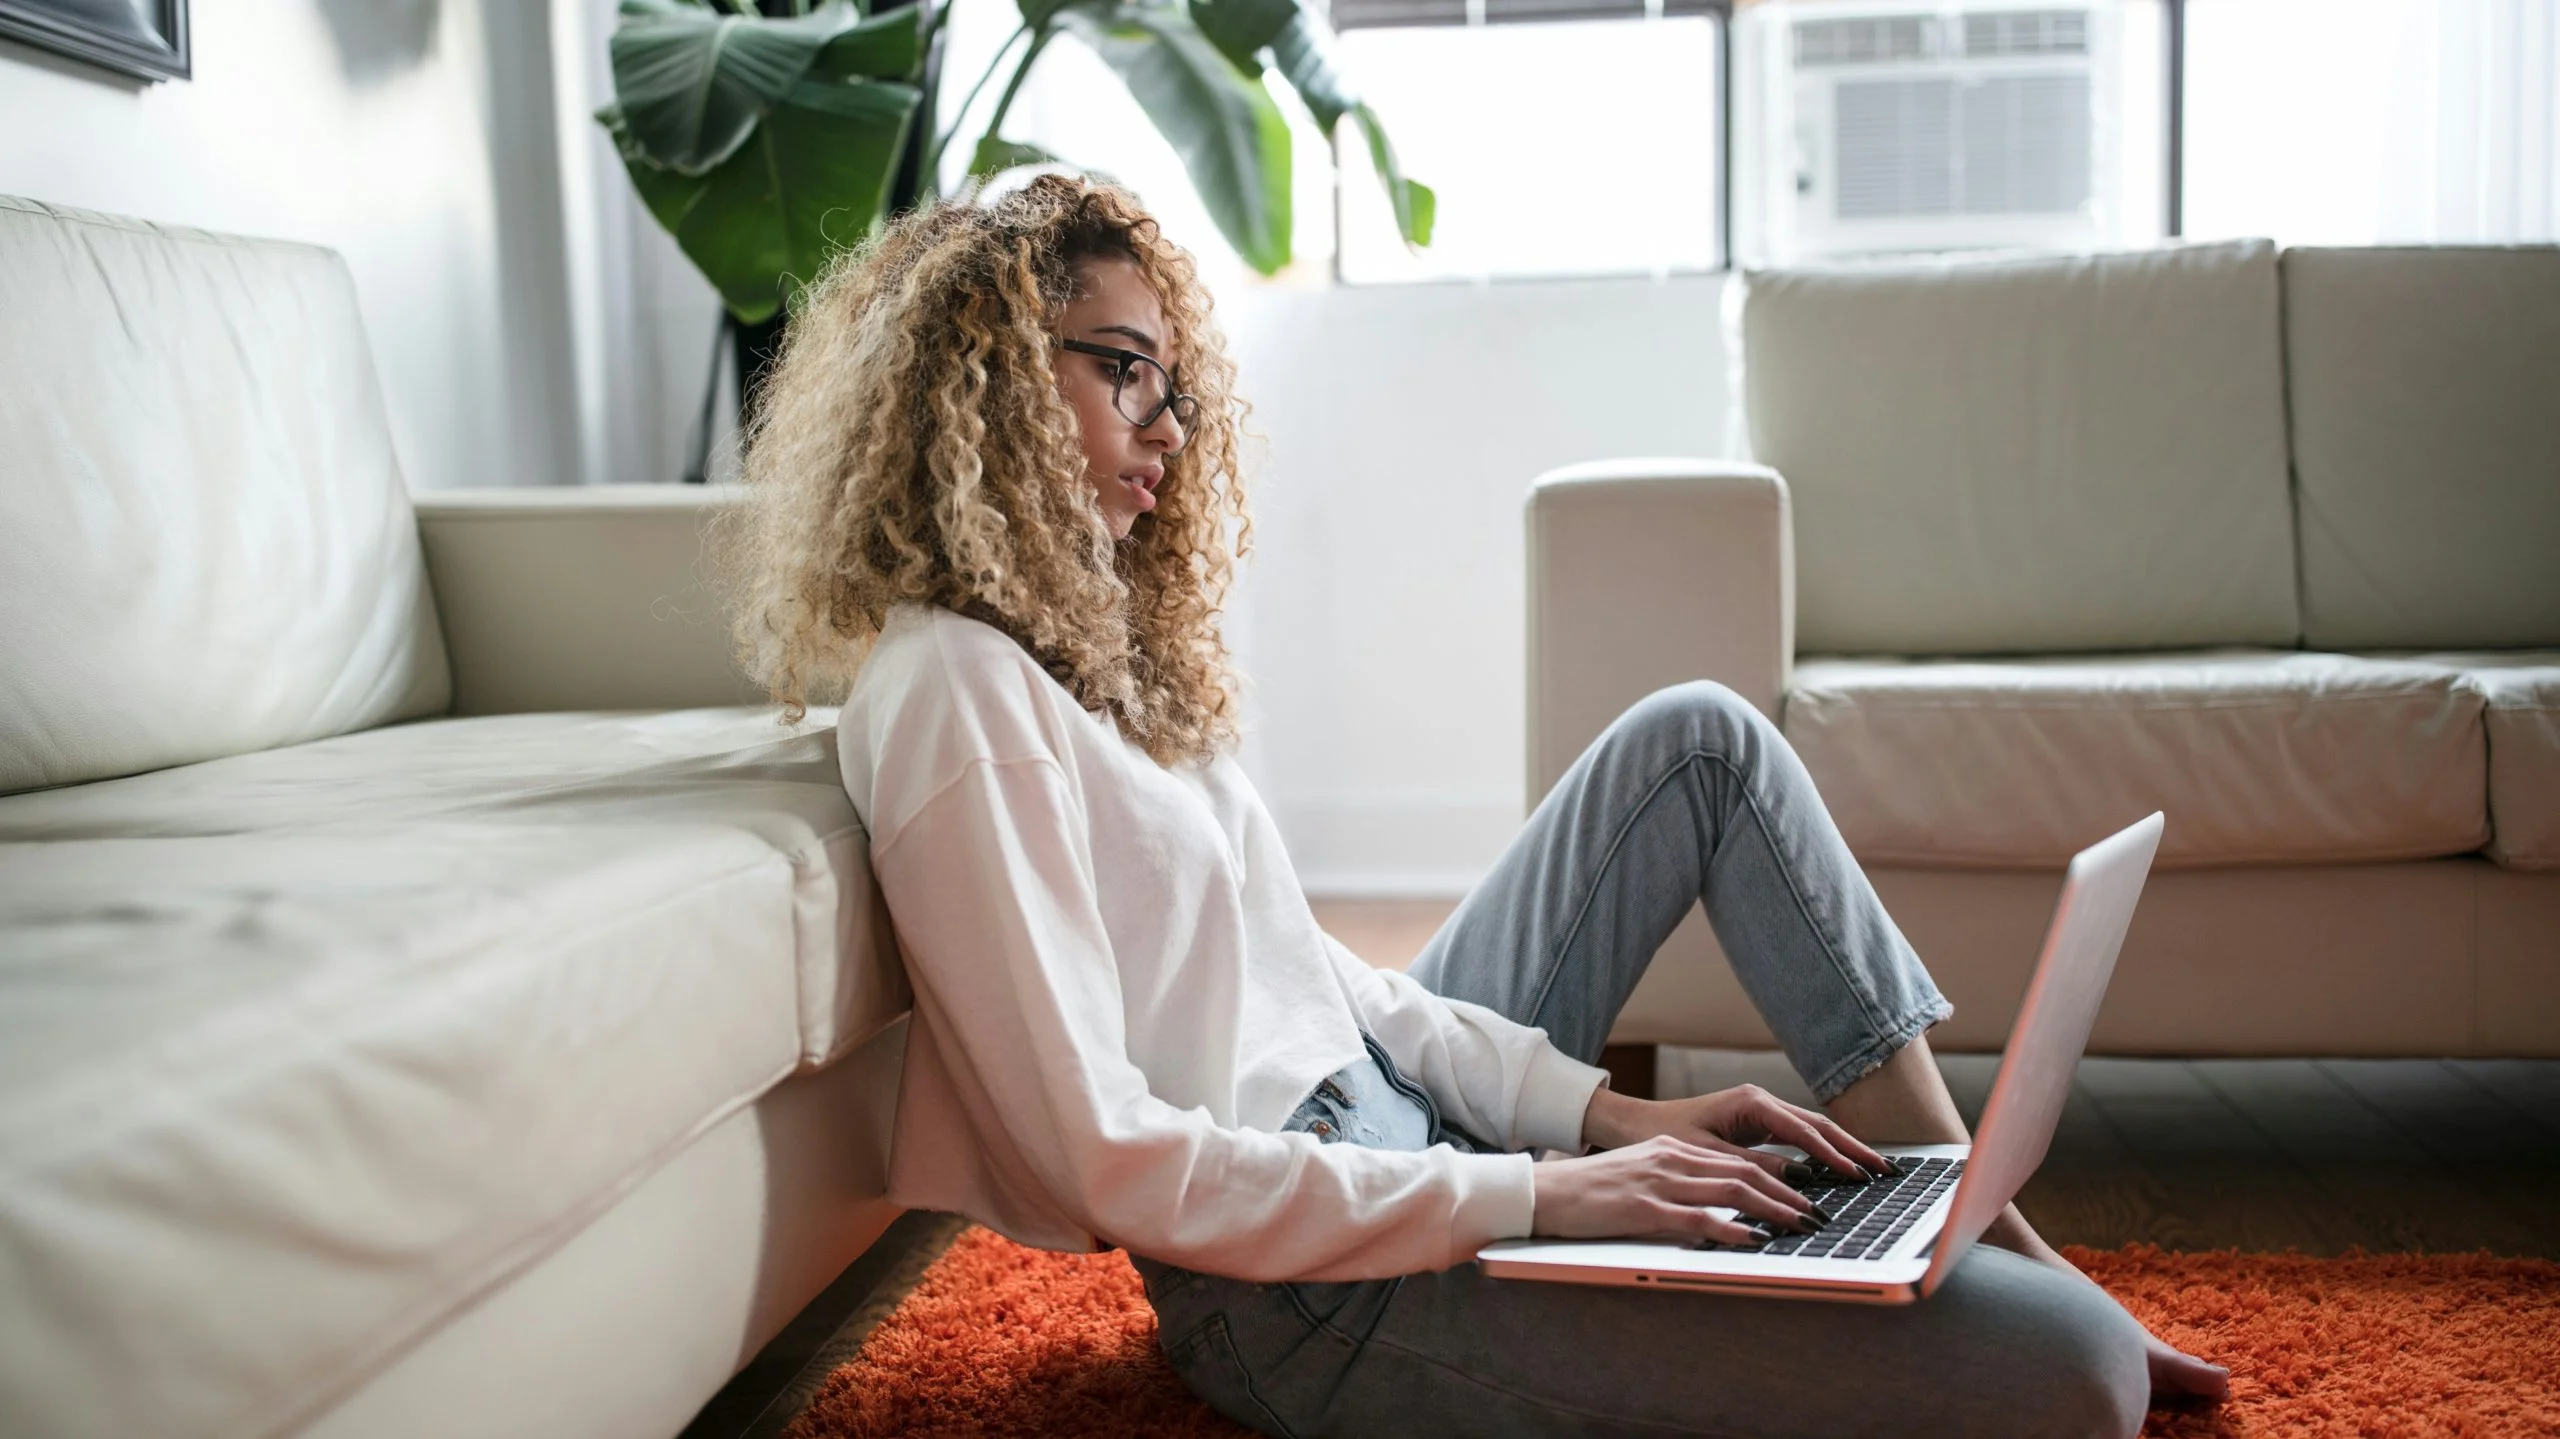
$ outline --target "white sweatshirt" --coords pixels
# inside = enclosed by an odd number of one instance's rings
[[[1542,1033],[1366,964],[1319,930],[1266,810],[1232,758],[1169,770],[1083,708],[1002,631],[946,610],[910,604],[894,609],[839,718],[840,761],[917,995],[892,1148],[889,1196],[900,1205],[963,1213],[1023,1243],[1065,1250],[1111,1244],[1186,1267],[1261,1281],[1381,1277],[1451,1266],[1492,1240],[1531,1232],[1533,1163],[1527,1153],[1385,1152],[1276,1131],[1319,1080],[1362,1057],[1364,1026],[1460,1128],[1511,1147],[1580,1151],[1582,1114],[1605,1073],[1560,1054]]]

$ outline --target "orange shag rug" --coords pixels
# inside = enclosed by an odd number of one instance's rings
[[[2140,1245],[2113,1252],[2066,1251],[2167,1341],[2231,1366],[2234,1396],[2217,1409],[2154,1411],[2143,1433],[2158,1436],[2457,1436],[2463,1439],[2560,1435],[2560,1264],[2477,1255],[2301,1257],[2163,1251]],[[1155,1320],[1123,1254],[1065,1255],[1026,1249],[974,1226],[959,1237],[851,1361],[836,1369],[789,1432],[788,1439],[994,1439],[995,1435],[1047,1439],[1229,1439],[1247,1433],[1190,1398],[1155,1348]]]

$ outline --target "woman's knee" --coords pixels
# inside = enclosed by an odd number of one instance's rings
[[[1769,725],[1765,716],[1737,692],[1713,680],[1696,680],[1659,689],[1629,707],[1614,728],[1624,736],[1687,746],[1704,746],[1717,753],[1734,753]]]
[[[2057,1338],[2048,1369],[2036,1385],[2042,1404],[2027,1432],[2060,1436],[2087,1435],[2099,1439],[2129,1439],[2140,1431],[2148,1404],[2148,1370],[2138,1331],[2127,1316],[2121,1328],[2091,1326]]]
[[[2000,1404],[2015,1431],[2023,1434],[2123,1438],[2138,1433],[2148,1404],[2149,1388],[2143,1333],[2138,1323],[2097,1285],[2005,1251],[1986,1250],[1968,1258],[1959,1270],[1999,1267],[1996,1302],[2002,1312],[1995,1326],[2003,1393]]]

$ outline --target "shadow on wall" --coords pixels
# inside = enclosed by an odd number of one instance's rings
[[[334,42],[342,69],[351,82],[362,83],[391,77],[417,67],[434,53],[442,0],[318,0],[318,7]]]

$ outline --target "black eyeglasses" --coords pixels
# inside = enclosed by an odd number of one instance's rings
[[[1143,352],[1064,338],[1059,342],[1064,349],[1113,361],[1114,409],[1136,428],[1146,429],[1170,409],[1182,433],[1182,440],[1165,453],[1177,453],[1187,444],[1200,408],[1196,397],[1176,392],[1170,374],[1161,363]]]

